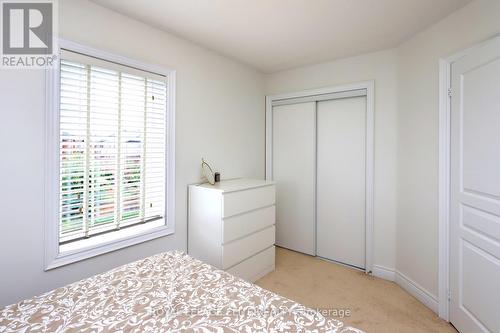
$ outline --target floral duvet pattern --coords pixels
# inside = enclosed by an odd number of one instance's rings
[[[327,319],[315,311],[215,268],[178,251],[159,254],[122,266],[112,270],[49,292],[37,297],[8,306],[0,310],[0,332],[187,332],[362,332],[359,330],[345,326],[340,321]]]

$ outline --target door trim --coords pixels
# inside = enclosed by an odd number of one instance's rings
[[[365,272],[371,275],[373,267],[373,255],[374,206],[374,91],[375,85],[373,80],[350,84],[316,89],[266,96],[266,180],[273,180],[272,169],[272,154],[273,122],[272,107],[273,101],[295,98],[303,98],[318,95],[348,92],[362,89],[366,89],[366,101],[367,105],[366,124],[366,194],[365,210],[366,214],[365,219],[366,230],[365,245]]]
[[[449,270],[450,262],[450,200],[451,192],[450,185],[451,171],[450,167],[451,133],[451,97],[453,92],[451,90],[451,70],[452,64],[471,52],[495,40],[500,39],[500,35],[495,35],[473,46],[445,58],[439,59],[439,191],[439,211],[438,215],[439,233],[439,243],[438,248],[439,254],[438,267],[438,314],[440,318],[449,321],[449,312],[450,274]]]

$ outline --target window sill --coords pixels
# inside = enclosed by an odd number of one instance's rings
[[[45,266],[45,271],[93,257],[120,249],[145,242],[151,240],[173,234],[174,229],[165,225],[164,219],[157,221],[132,227],[82,240],[60,246],[58,256]]]

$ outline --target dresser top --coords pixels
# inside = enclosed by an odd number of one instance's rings
[[[225,193],[227,192],[231,192],[271,185],[276,183],[273,181],[269,181],[257,179],[238,178],[236,179],[223,180],[213,185],[207,183],[196,185],[190,185],[196,187],[200,187],[220,191]]]

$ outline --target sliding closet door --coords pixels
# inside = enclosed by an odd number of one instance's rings
[[[317,109],[317,250],[318,256],[361,268],[365,268],[365,172],[366,132],[366,97],[355,97],[318,102]]]
[[[276,206],[276,244],[283,247],[305,253],[314,255],[315,249],[314,243],[315,179],[315,102],[278,106],[273,106],[273,178],[277,183]]]

